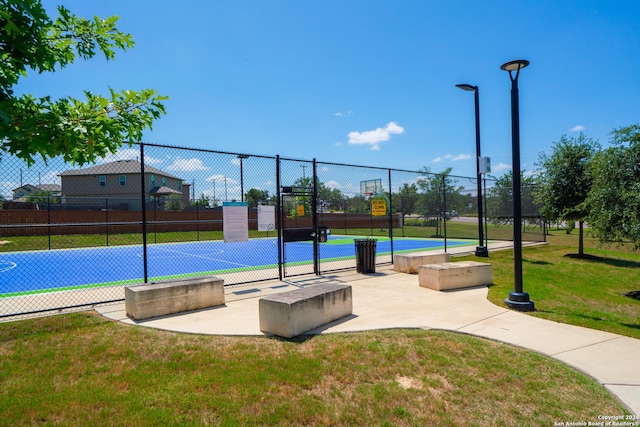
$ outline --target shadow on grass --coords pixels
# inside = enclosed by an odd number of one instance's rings
[[[526,262],[530,264],[537,265],[553,265],[553,263],[545,261],[530,261],[526,259],[523,259],[523,262]]]
[[[640,268],[640,262],[631,260],[626,260],[611,258],[607,258],[586,254],[567,254],[563,256],[570,258],[582,260],[602,263],[616,267],[631,268]]]
[[[544,310],[537,310],[538,313],[551,314],[559,316],[576,317],[590,320],[612,324],[616,324],[623,327],[631,329],[640,330],[640,324],[635,324],[623,323],[605,319],[595,316],[591,316],[582,314],[570,313],[565,313],[557,311],[542,309]],[[566,324],[571,324],[570,322]]]
[[[620,325],[624,326],[625,327],[633,329],[640,330],[640,325],[635,324],[631,324],[621,323]]]

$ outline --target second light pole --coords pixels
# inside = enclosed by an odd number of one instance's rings
[[[530,300],[528,293],[523,290],[522,253],[522,223],[521,198],[520,142],[519,115],[519,102],[518,79],[520,70],[528,66],[530,61],[524,60],[515,60],[506,63],[501,66],[501,70],[508,72],[511,82],[511,109],[512,131],[512,185],[513,207],[514,241],[514,289],[504,301],[507,306],[518,311],[534,311],[535,307],[534,302]]]
[[[466,91],[470,91],[474,92],[475,104],[475,123],[476,145],[476,160],[477,182],[477,195],[478,217],[478,228],[479,244],[476,248],[475,255],[479,257],[488,257],[488,250],[484,243],[483,220],[482,184],[482,175],[480,169],[480,158],[481,154],[480,137],[479,106],[479,87],[467,84],[457,84],[456,87]]]

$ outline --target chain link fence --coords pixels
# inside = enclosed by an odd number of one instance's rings
[[[124,299],[124,286],[128,284],[212,274],[225,278],[225,286],[356,267],[355,250],[339,252],[337,246],[360,236],[370,236],[388,244],[377,252],[376,264],[391,263],[397,239],[415,238],[436,239],[446,250],[448,239],[478,240],[480,225],[487,240],[513,240],[511,189],[503,180],[483,179],[481,196],[485,217],[478,223],[478,186],[475,178],[267,156],[146,144],[134,144],[92,165],[78,166],[67,164],[58,158],[28,165],[9,155],[0,159],[0,319],[31,313],[52,312]],[[534,202],[535,186],[523,187],[523,240],[544,240],[544,226]],[[232,221],[225,217],[226,206],[246,206],[247,244],[230,243],[228,237]]]

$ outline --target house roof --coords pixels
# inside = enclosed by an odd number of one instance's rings
[[[39,188],[31,184],[25,184],[11,191],[13,191],[13,192],[23,189],[28,192],[37,191],[39,190]]]
[[[14,192],[23,189],[29,192],[39,191],[43,191],[60,192],[62,187],[58,184],[42,184],[39,186],[34,185],[30,184],[25,184],[11,191],[13,191]]]
[[[42,184],[38,187],[43,191],[60,192],[61,190],[61,185],[57,184]]]
[[[150,195],[157,196],[164,196],[174,194],[182,194],[182,193],[173,189],[169,188],[165,186],[161,186],[157,187],[153,187],[149,192]]]
[[[94,175],[105,175],[128,174],[139,174],[141,166],[140,162],[133,160],[119,160],[117,161],[98,165],[82,169],[75,169],[67,170],[61,173],[60,176],[71,176]],[[182,178],[177,177],[161,170],[145,164],[145,174],[155,174],[171,178],[182,180]]]

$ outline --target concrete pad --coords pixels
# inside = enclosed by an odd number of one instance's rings
[[[432,252],[418,252],[398,254],[394,255],[394,271],[403,273],[414,274],[418,273],[418,269],[420,265],[450,262],[451,257],[451,253],[436,253]]]
[[[445,290],[488,285],[492,283],[492,275],[491,264],[473,261],[461,261],[459,262],[449,262],[426,265],[421,265],[418,272],[419,286],[437,290]]]
[[[377,273],[368,275],[357,274],[353,269],[319,276],[303,276],[285,282],[273,281],[237,286],[225,287],[226,306],[141,321],[126,318],[123,302],[95,308],[104,316],[127,323],[180,332],[223,335],[263,335],[259,329],[259,299],[266,295],[326,283],[351,285],[353,296],[353,312],[346,322],[335,321],[308,333],[333,333],[394,328],[430,328],[457,331],[512,344],[544,354],[568,364],[590,375],[618,397],[634,414],[640,415],[640,371],[635,369],[637,356],[640,352],[640,341],[613,334],[550,321],[495,305],[487,300],[488,290],[486,286],[450,291],[438,291],[417,286],[415,275],[394,272],[391,266],[377,267]]]
[[[611,334],[613,338],[609,340],[578,348],[554,355],[555,358],[586,372],[603,384],[629,385],[640,386],[640,376],[637,362],[640,357],[640,340]],[[587,330],[584,335],[591,335],[592,330]]]
[[[488,319],[484,319],[460,329],[459,331],[504,342],[531,349],[540,353],[551,356],[578,348],[592,345],[614,339],[617,335],[601,331],[587,330],[583,328],[542,319],[514,311],[506,310],[501,314]]]
[[[220,278],[213,276],[156,282],[125,286],[125,306],[127,315],[137,320],[141,320],[154,317],[217,306],[225,304],[224,291],[224,281]]]
[[[618,385],[609,385],[605,384],[605,388],[619,399],[624,406],[626,406],[629,411],[639,417],[640,417],[640,386]]]
[[[259,321],[260,331],[286,338],[290,338],[301,335],[309,331],[351,314],[353,305],[352,300],[352,289],[350,285],[321,284],[300,289],[259,298]]]

